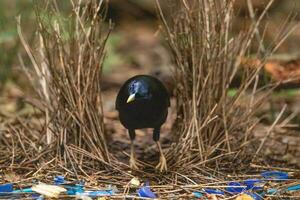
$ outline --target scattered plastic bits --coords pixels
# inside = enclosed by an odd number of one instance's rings
[[[44,200],[44,196],[36,193],[33,193],[31,196],[32,199],[37,200]]]
[[[270,179],[283,180],[289,179],[289,176],[287,172],[273,171],[267,171],[260,174],[266,179]]]
[[[35,199],[37,200],[44,200],[44,199],[43,195],[40,195],[40,196]]]
[[[12,192],[16,193],[32,193],[33,192],[32,188],[23,188],[25,189],[15,190]]]
[[[54,179],[54,184],[56,185],[60,185],[65,183],[65,181],[64,176],[55,176]]]
[[[140,182],[138,178],[135,177],[131,179],[130,184],[131,186],[135,187],[139,187],[140,186]]]
[[[83,193],[84,191],[84,186],[81,182],[80,184],[70,185],[66,185],[63,187],[67,189],[67,194],[70,195],[75,195],[79,193]]]
[[[287,188],[286,191],[292,192],[290,191],[296,191],[300,190],[300,184],[296,185],[294,185]]]
[[[272,195],[276,194],[278,191],[278,190],[274,188],[271,188],[267,189],[267,194]]]
[[[149,182],[146,182],[145,186],[144,186],[137,190],[138,195],[141,197],[156,198],[157,198],[155,194],[155,193],[152,192],[149,185]]]
[[[248,186],[243,186],[241,183],[237,182],[231,182],[227,185],[230,186],[226,188],[226,192],[227,191],[231,193],[239,193],[243,192],[246,188]]]
[[[63,192],[64,192],[68,191],[64,188],[59,186],[45,184],[41,183],[41,184],[36,185],[32,187],[32,189],[33,191],[46,196],[47,197],[58,198],[59,194]]]
[[[203,190],[205,191],[204,192],[208,194],[225,195],[223,194],[226,194],[222,191],[218,189],[211,189],[207,188]]]
[[[193,191],[191,196],[198,199],[205,198],[211,200],[217,200],[223,197],[219,196],[224,196],[226,191],[226,199],[230,193],[238,196],[230,196],[236,200],[263,200],[263,196],[266,194],[271,195],[288,192],[300,191],[300,185],[298,182],[291,186],[288,173],[277,171],[267,171],[260,174],[264,178],[258,179],[249,179],[237,182],[230,182],[226,187],[225,192],[220,189],[212,188],[206,188],[199,191]],[[29,188],[26,188],[17,190],[13,190],[13,184],[11,183],[0,185],[0,196],[6,195],[4,196],[20,198],[24,195],[29,196],[33,199],[38,200],[42,200],[45,198],[58,198],[61,193],[74,196],[78,199],[87,200],[97,199],[98,200],[108,200],[112,195],[118,194],[117,187],[109,185],[107,188],[100,190],[95,190],[85,191],[84,182],[80,181],[72,182],[66,182],[64,176],[54,176],[53,185],[50,185],[42,183]],[[157,196],[151,189],[147,181],[142,187],[140,181],[136,176],[130,180],[127,186],[134,188],[140,188],[136,191],[138,196],[144,198],[157,198]],[[276,181],[276,186],[280,180],[282,181],[289,180],[285,182],[280,182],[280,189],[271,188],[273,187]],[[170,194],[169,197],[176,198],[175,194]]]
[[[247,186],[246,189],[247,190],[262,190],[263,188],[262,186],[256,185],[262,183],[262,180],[258,179],[248,179],[244,181],[243,180],[243,184]]]
[[[82,194],[93,198],[98,197],[105,196],[109,196],[114,195],[114,192],[111,190],[101,190],[97,191],[87,191],[83,193],[80,194]]]
[[[118,188],[114,185],[109,185],[108,189],[106,190],[112,190],[112,192],[117,193],[118,192]]]
[[[8,184],[4,184],[0,185],[0,192],[2,193],[6,193],[14,191],[13,190],[13,184],[11,183],[6,183]]]
[[[193,195],[197,198],[202,198],[203,196],[204,195],[200,192],[193,192]]]

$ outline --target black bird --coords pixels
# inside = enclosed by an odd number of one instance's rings
[[[166,160],[164,155],[159,141],[160,133],[160,129],[162,125],[166,120],[168,113],[168,108],[170,105],[170,98],[166,89],[162,82],[155,78],[151,76],[147,75],[138,75],[127,80],[121,88],[117,96],[116,101],[116,108],[119,112],[119,116],[120,120],[124,127],[128,129],[129,135],[131,140],[131,144],[130,167],[136,169],[138,168],[137,162],[135,161],[134,146],[135,133],[135,129],[149,128],[153,128],[153,139],[156,143],[160,154],[160,163],[155,167],[161,171],[166,171],[167,167]]]

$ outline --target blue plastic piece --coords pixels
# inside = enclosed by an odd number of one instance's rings
[[[247,190],[262,190],[263,188],[262,186],[258,186],[255,184],[260,183],[262,183],[262,180],[258,179],[248,179],[244,181],[243,180],[243,184],[247,186],[246,189]]]
[[[56,185],[60,185],[65,183],[65,181],[64,176],[55,176],[54,179],[54,184]]]
[[[67,194],[70,195],[75,195],[79,193],[83,193],[84,191],[84,185],[80,184],[77,184],[73,185],[64,185],[65,189],[67,189]]]
[[[103,196],[109,196],[114,195],[114,192],[111,190],[101,190],[97,191],[87,191],[83,193],[82,194],[93,198]]]
[[[295,191],[300,190],[300,184],[296,185],[294,185],[287,188],[286,191]]]
[[[144,186],[137,190],[137,192],[140,197],[155,198],[156,198],[156,197],[155,193],[152,192],[149,185],[149,182],[146,182],[145,186]]]
[[[204,192],[208,194],[225,195],[223,194],[226,194],[222,191],[218,189],[211,189],[207,188],[203,190],[205,191]]]
[[[15,190],[12,192],[17,193],[31,193],[35,192],[31,189],[33,188],[24,188],[26,189]]]
[[[44,200],[44,199],[43,195],[40,195],[40,196],[35,199],[37,200]]]
[[[37,194],[35,193],[31,195],[31,198],[35,200],[44,200],[44,199],[43,195]]]
[[[193,195],[197,198],[202,198],[203,196],[204,195],[200,192],[193,192]]]
[[[287,172],[273,171],[267,171],[260,174],[266,179],[269,180],[274,180],[272,179],[279,180],[284,180],[289,179],[289,176]]]
[[[267,189],[267,194],[272,195],[276,194],[278,191],[278,190],[274,188],[271,188]]]
[[[0,193],[4,193],[13,192],[13,184],[11,183],[6,183],[8,184],[4,184],[0,185]]]
[[[245,186],[238,182],[231,182],[227,185],[230,186],[226,188],[226,192],[227,191],[231,193],[235,193],[235,194],[243,192],[245,189],[246,191],[246,187],[248,186]]]

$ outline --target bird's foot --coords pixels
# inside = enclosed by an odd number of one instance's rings
[[[131,156],[130,159],[129,163],[130,161],[130,168],[136,170],[138,170],[141,166],[136,160],[134,156]]]
[[[167,164],[166,159],[164,155],[160,155],[160,160],[157,166],[156,165],[156,169],[160,171],[161,172],[166,172],[167,170]]]

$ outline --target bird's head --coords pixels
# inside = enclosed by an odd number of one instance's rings
[[[136,100],[143,99],[149,99],[151,96],[149,87],[148,83],[145,82],[141,80],[134,80],[129,84],[128,91],[129,96],[128,97],[126,102],[128,103],[132,102]]]

